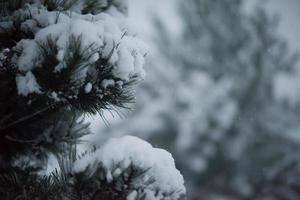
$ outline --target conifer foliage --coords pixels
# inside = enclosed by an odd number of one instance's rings
[[[102,148],[95,149],[78,156],[76,152],[76,146],[84,135],[90,134],[89,125],[84,122],[84,115],[101,113],[105,110],[115,110],[119,108],[127,108],[128,104],[134,102],[133,86],[145,77],[143,66],[146,49],[144,44],[126,29],[125,17],[127,12],[126,1],[116,0],[1,0],[0,27],[0,187],[1,199],[133,199],[181,199],[184,194],[183,178],[176,169],[171,155],[163,150],[154,148],[145,142],[133,137],[114,139]],[[50,155],[56,155],[60,168],[49,174],[43,172]],[[123,145],[123,152],[114,147]]]

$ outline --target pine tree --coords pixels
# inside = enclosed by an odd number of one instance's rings
[[[185,191],[182,177],[176,169],[171,155],[163,150],[154,148],[147,143],[133,137],[113,139],[102,147],[92,149],[81,154],[77,153],[77,145],[82,142],[82,137],[90,133],[89,126],[84,119],[85,115],[102,114],[104,110],[117,111],[121,108],[127,108],[135,99],[132,87],[144,77],[143,63],[146,52],[144,43],[128,32],[122,18],[126,18],[126,1],[114,0],[1,0],[0,31],[0,187],[1,199],[103,199],[107,200],[128,199],[182,199]],[[59,168],[49,174],[44,171],[52,154],[59,162]]]

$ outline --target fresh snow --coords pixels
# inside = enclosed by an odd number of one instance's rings
[[[88,83],[86,84],[84,90],[85,88],[85,93],[90,93],[92,89],[92,84],[90,83]]]
[[[26,96],[31,93],[41,93],[40,88],[40,87],[37,82],[35,77],[30,71],[28,72],[27,72],[25,76],[19,75],[16,77],[16,81],[17,85],[18,93],[20,95]]]
[[[107,87],[114,86],[115,85],[115,81],[111,79],[107,80],[109,79],[104,79],[101,83],[102,86],[105,90]]]
[[[125,137],[111,139],[99,149],[92,153],[75,162],[73,170],[75,172],[81,172],[90,167],[95,170],[96,170],[97,165],[102,164],[106,171],[106,178],[107,182],[111,182],[114,178],[121,174],[121,172],[130,166],[131,164],[138,168],[146,170],[145,174],[133,183],[137,188],[140,186],[146,186],[145,190],[146,194],[146,200],[161,199],[163,194],[170,194],[169,199],[177,199],[185,193],[184,181],[182,176],[175,166],[174,160],[169,152],[162,149],[152,147],[150,144],[136,137],[130,136],[123,136]],[[132,199],[137,193],[133,192],[128,195],[128,200]],[[153,178],[154,182],[149,185],[146,182]],[[155,194],[157,187],[160,191],[157,197]],[[116,164],[120,165],[116,170],[115,168]]]
[[[49,95],[50,99],[51,97],[54,101],[58,102],[62,100],[59,98],[57,93],[53,91],[53,93],[52,91]]]
[[[34,39],[24,39],[18,42],[15,47],[16,51],[21,52],[20,55],[16,56],[15,63],[19,70],[24,73],[31,71],[36,67],[40,67],[42,57],[40,52],[38,43],[46,43],[50,36],[55,41],[58,48],[58,52],[56,56],[59,63],[53,72],[58,73],[65,67],[65,57],[69,53],[67,48],[69,43],[70,36],[80,37],[82,41],[82,48],[90,52],[97,50],[98,52],[93,54],[90,58],[89,63],[91,66],[101,58],[107,59],[109,63],[113,65],[113,75],[115,79],[119,79],[123,81],[128,81],[133,77],[141,79],[145,78],[145,72],[143,68],[145,55],[147,52],[147,47],[143,42],[133,35],[130,35],[126,30],[127,23],[124,17],[120,18],[116,11],[102,12],[96,15],[86,14],[88,15],[82,15],[72,11],[68,12],[49,11],[41,5],[36,4],[27,5],[25,9],[21,9],[15,12],[13,17],[19,17],[25,19],[25,15],[29,15],[33,17],[21,23],[21,29],[26,32],[34,34]],[[85,78],[87,70],[83,70],[78,78]],[[8,19],[0,24],[9,23],[13,19]],[[21,94],[29,94],[32,90],[27,90],[29,91]],[[92,44],[92,48],[87,48],[91,46]]]
[[[137,191],[133,191],[127,196],[126,200],[136,200],[137,194],[138,196]]]

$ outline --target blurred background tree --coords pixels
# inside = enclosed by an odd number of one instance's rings
[[[298,168],[299,141],[294,137],[299,129],[300,116],[299,104],[281,100],[280,93],[285,90],[284,85],[278,82],[278,76],[296,73],[297,69],[297,56],[291,53],[285,41],[276,32],[279,20],[277,16],[272,16],[261,7],[257,6],[250,12],[245,11],[244,0],[190,0],[176,3],[183,23],[182,32],[177,38],[171,37],[163,22],[158,18],[153,18],[157,32],[154,37],[157,45],[156,52],[152,57],[147,79],[138,92],[139,100],[135,111],[130,117],[122,122],[118,122],[105,129],[112,134],[120,135],[125,134],[139,135],[160,147],[166,148],[174,154],[178,166],[182,171],[189,186],[191,199],[217,199],[217,196],[226,196],[230,199],[240,199],[244,198],[257,199],[269,198],[278,199],[298,199],[300,194],[296,192],[300,182]]]

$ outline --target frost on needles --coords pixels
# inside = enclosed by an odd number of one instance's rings
[[[175,167],[171,155],[164,151],[153,148],[148,144],[135,138],[128,137],[112,141],[100,148],[81,157],[76,154],[76,146],[84,135],[91,134],[82,116],[89,114],[101,114],[105,110],[115,110],[119,108],[127,108],[129,103],[134,102],[133,86],[145,77],[143,66],[147,49],[144,43],[129,29],[126,21],[127,1],[121,0],[0,0],[1,11],[0,16],[0,168],[0,193],[4,199],[20,198],[25,199],[167,199],[181,199],[185,192],[182,177]],[[61,160],[59,169],[49,175],[41,176],[43,170],[50,154],[54,154]],[[116,143],[125,149],[107,148],[111,143]],[[107,163],[108,158],[115,162],[113,166]],[[81,160],[90,162],[84,162],[84,169]],[[113,172],[111,168],[117,167]]]

